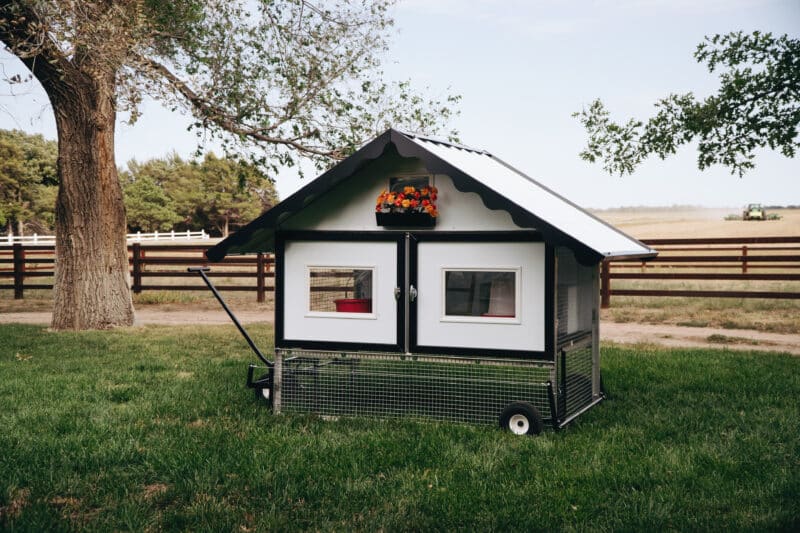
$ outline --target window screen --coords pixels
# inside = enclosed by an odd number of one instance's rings
[[[445,316],[452,316],[511,318],[516,318],[517,271],[484,271],[462,270],[445,270]]]
[[[309,311],[313,312],[334,313],[372,313],[372,302],[373,270],[361,268],[344,268],[310,267],[309,272]]]

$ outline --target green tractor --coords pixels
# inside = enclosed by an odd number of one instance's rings
[[[749,220],[767,220],[767,215],[766,211],[761,204],[748,204],[743,212],[742,219],[746,221]]]

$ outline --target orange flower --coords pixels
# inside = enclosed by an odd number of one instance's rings
[[[403,208],[407,208],[411,205],[411,201],[407,199],[403,199],[401,203]]]

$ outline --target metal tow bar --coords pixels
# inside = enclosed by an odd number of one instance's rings
[[[273,374],[274,362],[267,359],[259,349],[237,318],[228,306],[220,294],[206,274],[211,269],[208,267],[190,267],[186,270],[191,273],[198,273],[226,312],[258,358],[264,363],[269,370],[268,373],[255,380],[252,377],[257,366],[251,363],[248,367],[247,381],[246,387],[256,389],[256,393],[270,400],[273,381]]]

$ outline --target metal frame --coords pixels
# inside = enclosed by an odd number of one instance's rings
[[[505,407],[515,402],[526,402],[538,408],[544,421],[554,427],[559,427],[559,421],[554,416],[550,385],[557,375],[553,362],[502,358],[431,355],[411,355],[383,352],[346,352],[323,350],[277,349],[276,353],[274,390],[271,397],[274,413],[313,413],[323,416],[376,416],[381,418],[428,419],[473,423],[496,424]]]

